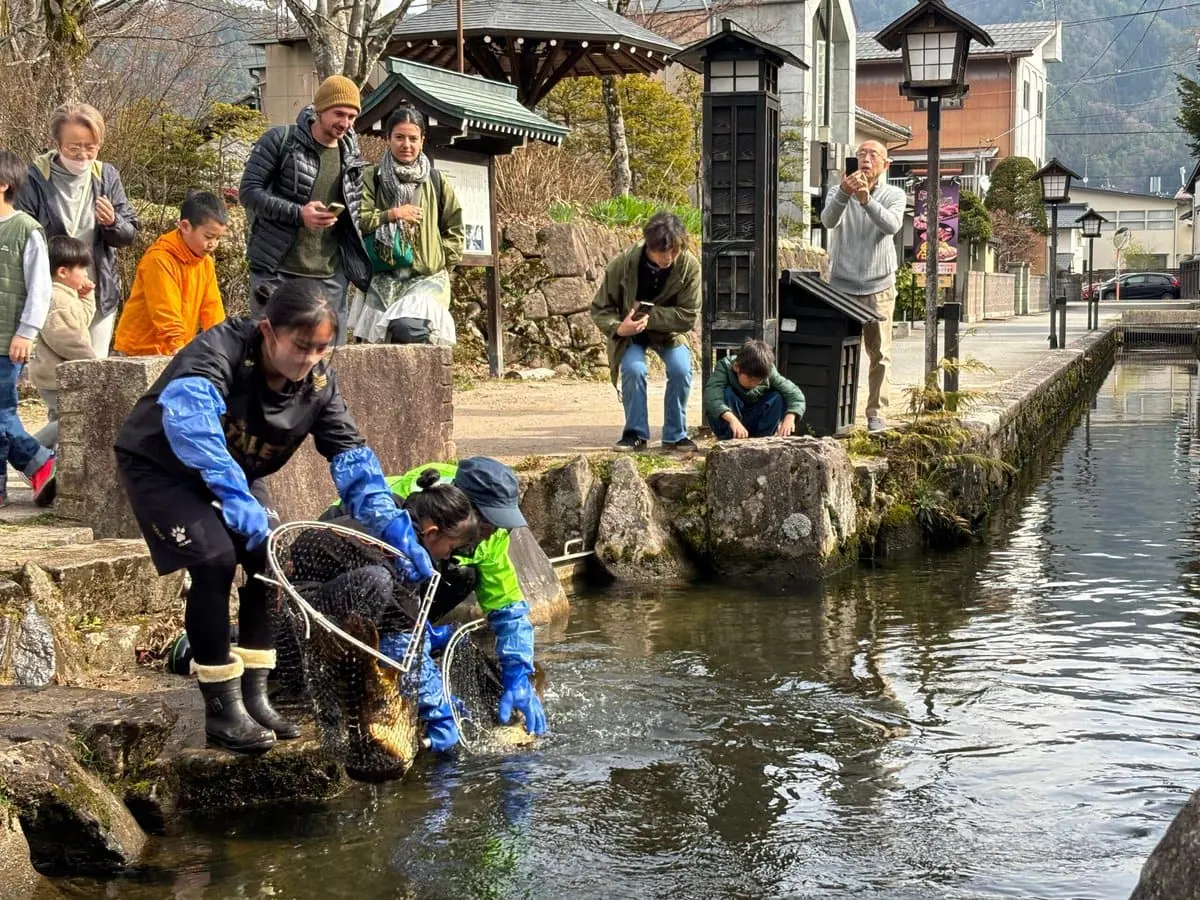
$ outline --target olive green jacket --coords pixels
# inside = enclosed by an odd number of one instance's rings
[[[701,272],[699,260],[690,250],[685,249],[676,260],[660,293],[651,300],[655,305],[644,333],[649,338],[649,346],[659,351],[689,343],[688,332],[695,327],[701,308]],[[620,360],[631,343],[631,337],[618,337],[617,328],[636,304],[638,271],[644,242],[638,243],[611,260],[590,308],[590,314],[598,329],[606,335],[611,377],[614,385],[618,383]]]
[[[418,275],[427,276],[456,266],[463,257],[465,245],[465,229],[461,205],[445,173],[439,173],[441,177],[441,198],[440,209],[436,190],[430,178],[421,183],[418,205],[424,210],[418,240],[414,243],[413,268]],[[376,230],[386,222],[387,205],[377,208],[376,197],[378,192],[377,165],[368,165],[364,175],[363,195],[358,225],[365,240],[371,240]]]

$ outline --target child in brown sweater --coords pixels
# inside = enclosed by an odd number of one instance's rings
[[[95,312],[93,285],[88,276],[93,254],[81,240],[63,235],[52,237],[49,242],[49,259],[53,285],[50,309],[33,351],[29,372],[30,378],[47,406],[48,423],[33,436],[43,446],[53,449],[58,439],[58,389],[56,367],[64,361],[95,358],[89,331]]]

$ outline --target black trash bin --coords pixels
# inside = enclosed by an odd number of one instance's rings
[[[860,344],[864,323],[881,320],[871,308],[851,296],[832,289],[815,271],[791,269],[783,271],[780,281],[777,366],[781,374],[799,386],[806,397],[806,409],[801,430],[820,436],[836,435],[854,426],[859,373]]]

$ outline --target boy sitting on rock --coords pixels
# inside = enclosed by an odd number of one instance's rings
[[[740,439],[751,437],[791,436],[804,413],[806,405],[803,393],[795,384],[781,375],[775,367],[773,352],[763,341],[747,340],[735,357],[726,356],[718,360],[703,392],[703,405],[706,418],[717,440]]]

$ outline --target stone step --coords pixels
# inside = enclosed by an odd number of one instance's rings
[[[126,620],[143,616],[156,616],[173,608],[178,600],[182,575],[159,578],[143,540],[110,539],[81,543],[53,544],[53,536],[45,538],[45,546],[13,547],[7,544],[0,546],[0,578],[24,584],[20,572],[28,562],[44,570],[60,593],[63,610],[67,616],[80,615],[104,621]]]
[[[69,524],[24,524],[18,525],[0,524],[0,552],[15,556],[22,551],[31,551],[76,544],[87,544],[93,542],[92,528]]]

